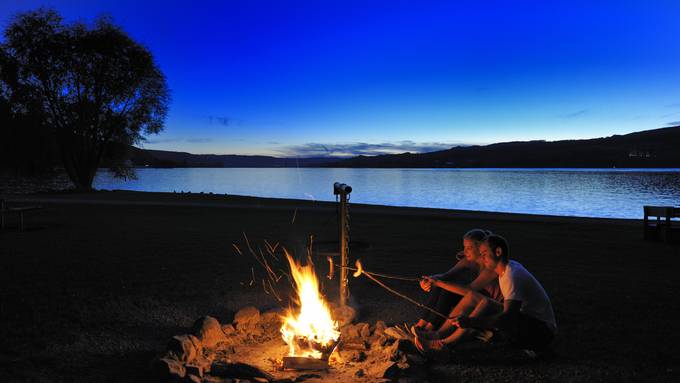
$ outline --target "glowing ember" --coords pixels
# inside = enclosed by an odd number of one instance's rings
[[[290,265],[291,273],[295,282],[298,299],[299,311],[297,315],[289,311],[286,316],[281,331],[283,339],[289,346],[289,356],[299,356],[317,358],[327,357],[340,336],[337,323],[331,319],[330,310],[319,292],[318,281],[311,263],[304,266],[293,260],[291,256],[285,253]]]

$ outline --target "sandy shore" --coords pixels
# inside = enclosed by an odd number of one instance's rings
[[[241,305],[253,304],[265,309],[280,304],[257,284],[250,286],[251,268],[260,276],[252,256],[238,254],[232,244],[244,247],[244,232],[251,243],[262,246],[264,239],[302,254],[311,235],[318,251],[332,251],[338,236],[334,203],[214,195],[119,192],[101,192],[86,195],[68,194],[4,195],[9,204],[43,205],[46,209],[26,215],[27,230],[18,233],[14,216],[7,219],[9,228],[0,234],[0,381],[149,381],[148,364],[173,335],[184,332],[196,318],[208,314],[226,322]],[[641,221],[540,216],[447,210],[351,205],[352,256],[362,259],[367,270],[412,276],[435,273],[450,268],[464,232],[477,227],[490,229],[510,239],[511,256],[524,264],[543,283],[554,304],[560,331],[556,346],[558,359],[550,363],[517,365],[505,359],[463,354],[441,371],[441,376],[460,381],[677,381],[680,377],[680,333],[674,313],[680,312],[680,277],[680,246],[642,241]],[[365,280],[352,280],[351,291],[363,321],[410,322],[417,318],[418,310]],[[422,294],[413,283],[395,282],[390,285],[414,297]],[[333,285],[327,285],[329,298],[337,296]]]

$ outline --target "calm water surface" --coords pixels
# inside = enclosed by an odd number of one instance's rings
[[[99,173],[95,181],[95,188],[163,192],[184,191],[281,198],[333,201],[332,185],[336,180],[352,186],[351,202],[372,204],[556,215],[595,217],[642,218],[642,205],[680,205],[680,169],[446,169],[356,169],[282,168],[154,169],[144,168],[137,171],[138,179],[125,181],[114,179],[106,172]]]

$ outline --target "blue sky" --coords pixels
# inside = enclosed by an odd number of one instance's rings
[[[544,1],[530,2],[474,1],[418,2],[384,1],[239,1],[17,1],[0,3],[0,25],[4,28],[15,13],[43,6],[55,8],[68,20],[90,21],[103,12],[112,16],[133,38],[149,47],[167,77],[173,99],[164,132],[148,139],[145,148],[188,151],[194,153],[292,155],[343,155],[436,150],[460,144],[480,144],[512,140],[591,138],[664,127],[680,119],[680,1]]]

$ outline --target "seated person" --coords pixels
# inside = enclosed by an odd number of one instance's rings
[[[539,282],[518,262],[509,259],[509,252],[508,245],[505,239],[497,235],[489,235],[479,247],[486,267],[494,270],[498,275],[499,284],[504,300],[502,305],[478,293],[470,292],[468,296],[473,296],[477,302],[475,307],[469,315],[462,315],[451,320],[452,324],[461,328],[494,329],[503,333],[514,346],[530,351],[534,354],[548,351],[551,343],[555,336],[557,327],[553,310],[549,297]],[[420,340],[420,349],[434,348],[452,342],[448,338],[439,340]]]
[[[464,251],[457,255],[458,262],[446,273],[423,277],[420,283],[421,288],[429,293],[426,305],[438,312],[449,315],[468,291],[479,291],[483,294],[499,300],[501,296],[496,273],[492,270],[483,267],[483,261],[479,251],[479,246],[483,240],[491,232],[474,228],[463,236]],[[426,334],[428,338],[437,338],[455,329],[451,323],[429,311],[424,311],[423,316],[412,328],[413,335]],[[456,316],[468,312],[461,312],[455,311]],[[470,307],[467,303],[464,307]]]

